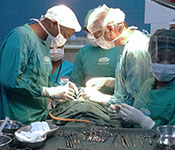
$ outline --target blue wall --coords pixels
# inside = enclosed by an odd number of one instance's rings
[[[145,4],[145,0],[130,0],[132,1],[126,0],[2,0],[0,6],[0,44],[5,36],[9,31],[15,27],[23,24],[29,21],[30,18],[37,18],[39,19],[41,15],[43,15],[46,13],[47,9],[57,4],[64,4],[71,8],[75,13],[78,17],[80,23],[83,28],[84,20],[84,19],[88,11],[89,10],[94,8],[100,5],[105,4],[110,7],[117,8],[117,7],[121,9],[125,12],[126,16],[126,21],[127,21],[129,25],[133,25],[138,26],[140,30],[144,29],[148,31],[150,31],[150,25],[148,24],[144,24],[144,16]],[[85,36],[85,34],[82,30],[80,33],[76,33],[76,36]]]

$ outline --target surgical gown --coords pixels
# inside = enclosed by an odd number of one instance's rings
[[[98,77],[115,77],[115,70],[118,56],[119,48],[120,47],[116,47],[108,50],[103,49],[99,47],[93,47],[93,46],[89,44],[82,48],[81,48],[76,57],[75,65],[71,75],[70,80],[80,87],[85,86],[86,81],[91,78]],[[103,87],[100,91],[106,94],[113,94],[114,89],[106,87]]]
[[[19,121],[25,124],[36,121],[45,120],[48,115],[48,111],[47,107],[48,99],[41,96],[43,86],[48,87],[49,85],[49,76],[51,72],[52,68],[50,57],[49,45],[44,41],[39,38],[28,24],[26,24],[23,26],[17,27],[8,34],[5,39],[0,49],[0,79],[1,91],[0,96],[2,99],[1,103],[3,110],[3,117],[8,116],[12,119]]]
[[[126,44],[121,47],[117,64],[115,78],[115,87],[114,94],[109,101],[110,104],[114,104],[123,102],[129,104],[129,105],[133,105],[134,98],[136,94],[145,80],[153,76],[150,72],[150,56],[147,49],[148,49],[149,37],[143,31],[143,33],[137,30],[134,30],[133,34],[131,35],[126,43]]]
[[[143,86],[142,87],[136,97],[133,106],[139,109],[144,113],[153,119],[155,122],[156,123],[154,127],[156,127],[162,125],[175,125],[175,81],[173,81],[162,88],[157,90],[155,89],[154,88],[154,84],[155,80],[152,78],[144,82]]]

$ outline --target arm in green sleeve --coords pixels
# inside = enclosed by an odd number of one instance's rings
[[[175,125],[175,111],[174,111],[171,119],[168,124],[171,125]]]
[[[125,67],[124,63],[124,59],[125,55],[123,53],[124,50],[122,49],[121,48],[120,53],[116,67],[115,74],[115,85],[114,94],[109,101],[110,104],[114,104],[118,103],[119,104],[126,101],[128,99],[130,99],[128,93],[126,85],[126,72],[124,67]],[[124,48],[123,46],[122,48]]]
[[[155,123],[154,128],[159,127],[157,126],[166,125],[164,124],[169,125],[175,125],[175,116],[174,109],[168,108],[172,110],[172,113],[168,114],[164,113],[167,115],[165,117],[165,114],[163,118],[160,118],[156,120],[154,120],[156,124]],[[166,117],[166,121],[165,119]],[[171,114],[173,115],[170,115]]]
[[[32,54],[32,47],[30,42],[32,42],[30,40],[25,33],[12,32],[6,39],[6,42],[4,42],[0,50],[1,57],[0,64],[0,82],[2,86],[11,91],[14,92],[26,95],[35,96],[39,96],[41,95],[42,87],[40,84],[37,84],[37,78],[36,76],[32,76],[32,69],[29,70],[27,65],[30,58]]]
[[[128,104],[131,105],[133,104],[137,91],[138,92],[145,80],[153,76],[151,75],[150,70],[150,57],[147,51],[143,49],[139,49],[131,50],[127,49],[129,50],[125,50],[125,52],[120,59],[120,61],[117,65],[116,73],[115,92],[114,97],[117,98],[115,99],[120,98],[120,101]]]
[[[59,86],[59,84],[51,81],[49,79],[48,87],[54,87]]]
[[[83,57],[81,53],[81,50],[80,50],[76,57],[76,58],[73,70],[72,71],[70,78],[70,81],[76,84],[76,86],[80,87],[85,86],[85,78],[83,65],[82,58]]]

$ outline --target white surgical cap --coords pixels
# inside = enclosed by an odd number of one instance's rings
[[[90,15],[88,19],[87,27],[88,31],[93,32],[91,33],[98,31],[105,26],[103,25],[104,21],[104,20],[107,15],[109,11],[109,9],[105,4],[102,6],[97,7],[99,8],[94,9],[94,10]]]
[[[88,20],[87,29],[92,33],[93,33],[100,30],[104,27],[109,23],[116,24],[122,22],[124,22],[125,18],[125,15],[123,11],[122,11],[118,8],[111,8],[107,7],[104,3],[104,5],[95,9],[90,15]]]
[[[56,21],[61,25],[68,28],[75,29],[76,32],[79,32],[81,29],[81,27],[75,14],[71,9],[64,5],[57,5],[59,6],[55,6],[47,10],[46,15],[45,13],[45,17],[51,20]]]
[[[108,15],[107,16],[104,21],[104,25],[108,24],[109,23],[115,24],[119,23],[124,22],[125,18],[125,15],[123,11],[122,11],[118,8],[111,8],[109,11]]]
[[[171,24],[175,25],[175,18],[171,20],[169,24],[170,26]]]

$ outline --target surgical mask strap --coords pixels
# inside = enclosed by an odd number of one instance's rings
[[[61,34],[60,25],[58,23],[58,33],[59,31],[58,35]]]
[[[139,28],[135,26],[131,26],[129,27],[122,33],[114,39],[111,41],[108,42],[113,42],[117,40],[123,35],[125,35],[123,34],[129,31],[127,30],[132,30],[130,29],[135,30]],[[104,30],[102,36],[104,40],[104,34],[105,30]],[[105,41],[106,41],[106,40],[105,39]]]
[[[33,18],[29,20],[33,20],[39,23],[43,30],[49,35],[51,34],[45,29],[45,28],[42,24],[38,19]]]
[[[129,31],[129,30],[133,30],[138,29],[138,27],[132,26],[129,27],[121,34],[110,42],[113,42],[117,40],[123,35],[125,35],[123,34]]]
[[[158,39],[156,35],[155,39],[156,37],[156,63],[157,61],[157,56],[158,44],[158,40],[157,42]]]

